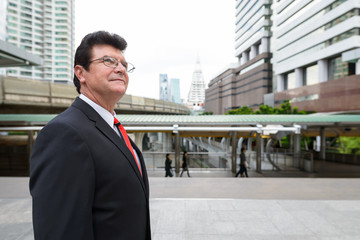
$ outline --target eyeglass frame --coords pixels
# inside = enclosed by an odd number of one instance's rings
[[[123,61],[119,61],[119,60],[113,57],[109,56],[103,56],[103,57],[89,61],[89,63],[93,63],[92,62],[101,60],[104,65],[106,66],[114,69],[118,67],[119,66],[119,62],[126,70],[126,72],[131,73],[135,70],[135,66],[131,63]],[[111,59],[116,61],[115,66],[110,66],[105,63],[106,58],[107,59]],[[123,65],[126,64],[126,66]],[[130,69],[129,67],[130,65]]]

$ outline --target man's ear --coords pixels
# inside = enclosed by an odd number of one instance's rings
[[[86,71],[83,67],[84,66],[76,65],[74,68],[74,73],[79,80],[81,82],[85,82],[85,77],[84,75]]]

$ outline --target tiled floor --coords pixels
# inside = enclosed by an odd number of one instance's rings
[[[163,178],[164,171],[150,171],[150,201],[152,233],[154,240],[170,239],[175,240],[183,240],[272,239],[325,239],[360,239],[360,182],[358,166],[347,166],[348,170],[338,165],[323,167],[323,172],[311,174],[290,172],[286,173],[266,172],[259,174],[252,171],[249,178],[234,178],[231,172],[219,171],[215,172],[199,171],[190,171],[191,178],[185,177]],[[28,190],[28,178],[15,178],[0,177],[0,240],[33,240],[31,216],[31,200]]]

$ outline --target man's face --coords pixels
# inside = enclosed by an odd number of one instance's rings
[[[83,77],[80,81],[82,84],[81,88],[82,92],[89,96],[93,96],[96,100],[101,101],[111,101],[115,100],[118,101],[126,92],[129,80],[128,74],[126,70],[120,62],[116,68],[105,66],[102,60],[92,61],[106,56],[114,58],[122,62],[126,62],[122,52],[120,50],[113,47],[109,45],[95,45],[92,49],[92,56],[90,60],[91,62],[88,71],[85,70]]]

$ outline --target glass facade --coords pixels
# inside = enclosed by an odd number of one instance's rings
[[[330,58],[328,61],[328,67],[329,65],[328,72],[328,76],[329,80],[333,80],[345,77],[351,75],[355,74],[355,63],[353,63],[343,62],[341,56],[336,56],[338,57]]]

